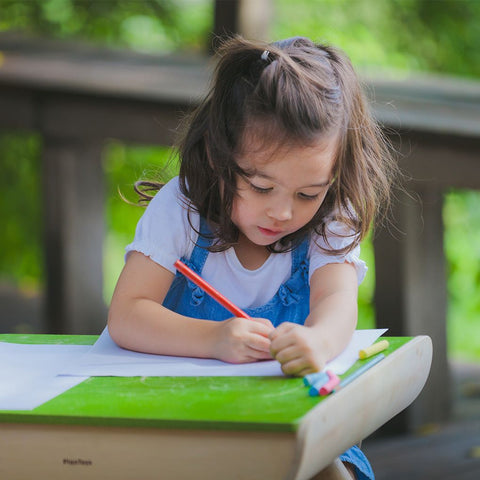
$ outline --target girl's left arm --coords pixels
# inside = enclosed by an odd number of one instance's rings
[[[282,324],[270,335],[272,356],[281,363],[284,374],[301,376],[314,372],[322,370],[327,362],[342,352],[350,340],[356,327],[357,321],[357,307],[358,285],[357,275],[355,267],[349,263],[332,263],[317,269],[313,274],[310,281],[310,313],[305,322],[304,326],[286,322]]]

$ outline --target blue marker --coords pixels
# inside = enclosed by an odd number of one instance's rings
[[[329,375],[325,372],[320,372],[311,386],[309,390],[309,395],[312,396],[318,396],[319,394],[320,389],[327,383],[328,383],[330,379]]]
[[[303,377],[303,381],[305,386],[313,386],[314,383],[319,379],[321,379],[325,377],[326,373],[324,372],[314,372],[316,373],[309,374]]]

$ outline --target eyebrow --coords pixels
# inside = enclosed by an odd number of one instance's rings
[[[263,178],[269,180],[273,181],[276,183],[278,183],[276,179],[267,174],[257,171],[251,172],[251,176],[255,176]],[[329,186],[332,181],[332,179],[330,179],[324,182],[308,185],[303,186],[298,188],[308,188],[317,187],[315,188]]]

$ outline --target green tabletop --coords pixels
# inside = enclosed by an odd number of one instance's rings
[[[301,378],[275,377],[91,377],[83,382],[31,411],[0,411],[0,422],[100,425],[172,428],[277,431],[295,431],[302,418],[312,407],[323,401],[323,397],[310,397]],[[89,345],[95,342],[98,336],[70,335],[32,335],[0,334],[0,341],[16,343],[39,344],[64,344]],[[388,355],[409,341],[412,337],[383,337],[389,340],[390,346],[384,353]],[[343,377],[354,371],[369,360],[359,360]]]

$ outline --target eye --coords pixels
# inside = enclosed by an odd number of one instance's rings
[[[312,200],[310,201],[316,200],[319,198],[320,194],[310,195],[308,195],[304,193],[300,193],[298,194],[299,198],[300,198],[304,200]]]
[[[273,188],[265,188],[259,187],[251,183],[250,184],[251,189],[257,193],[264,194],[266,194],[273,190]]]

